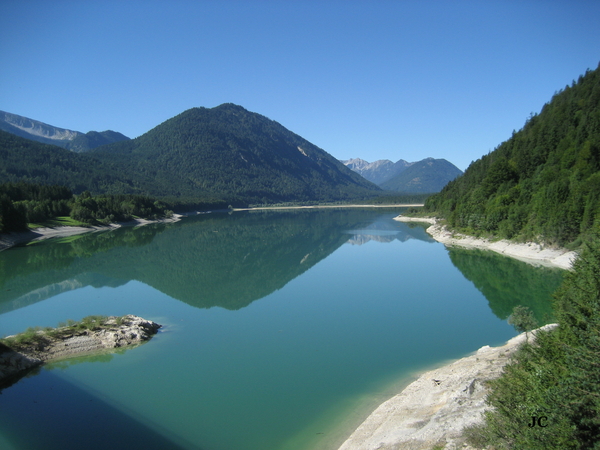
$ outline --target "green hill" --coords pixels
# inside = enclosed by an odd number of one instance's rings
[[[379,188],[353,172],[327,153],[274,121],[233,104],[226,104],[213,108],[193,108],[167,121],[135,139],[97,148],[90,153],[95,157],[116,164],[128,171],[153,178],[154,190],[150,195],[188,195],[207,194],[245,198],[253,202],[340,200],[372,196],[380,192]]]
[[[226,104],[212,109],[200,108],[191,109],[167,121],[134,140],[126,140],[99,147],[84,153],[75,153],[55,146],[42,144],[0,130],[0,182],[22,182],[65,185],[77,193],[88,190],[95,194],[140,194],[173,199],[200,200],[204,202],[257,203],[333,201],[370,198],[382,193],[378,187],[353,172],[326,152],[271,120],[232,104]]]
[[[553,96],[552,100],[543,107],[540,113],[529,118],[523,128],[488,154],[471,164],[462,176],[451,182],[438,194],[427,198],[424,211],[446,218],[451,227],[476,235],[487,234],[522,240],[536,240],[551,244],[576,245],[600,224],[600,66],[595,70],[589,70],[575,82]]]
[[[445,159],[428,158],[414,163],[390,179],[380,184],[380,187],[386,190],[394,191],[404,193],[433,193],[438,192],[450,181],[462,174],[462,171]]]
[[[0,130],[0,183],[13,182],[23,182],[46,185],[63,185],[78,193],[87,190],[97,193],[140,193],[140,189],[135,187],[134,175],[126,174],[117,167],[108,162],[104,162],[91,158],[88,154],[75,153],[60,147],[37,142]]]

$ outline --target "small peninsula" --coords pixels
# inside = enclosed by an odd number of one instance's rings
[[[121,317],[88,316],[79,322],[72,322],[65,326],[40,330],[32,329],[20,334],[6,337],[0,341],[0,387],[11,384],[19,379],[33,369],[51,361],[62,360],[110,349],[119,348],[138,345],[150,339],[160,329],[161,325],[134,315],[126,315]]]

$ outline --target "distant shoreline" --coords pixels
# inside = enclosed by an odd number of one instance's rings
[[[449,246],[457,246],[467,248],[473,248],[489,250],[507,256],[532,264],[551,266],[567,270],[571,269],[573,263],[578,256],[577,252],[562,248],[548,247],[534,242],[518,243],[507,240],[492,241],[487,239],[471,236],[452,231],[444,225],[438,224],[436,219],[432,218],[421,218],[407,217],[400,215],[393,219],[402,222],[418,222],[431,224],[426,231],[437,241]]]
[[[141,226],[153,223],[169,223],[176,222],[186,217],[217,212],[267,210],[306,209],[337,208],[400,208],[424,206],[420,204],[373,205],[353,205],[321,205],[299,206],[284,206],[237,208],[205,211],[192,211],[180,214],[174,214],[171,218],[154,220],[140,219],[135,219],[131,221],[115,223],[108,225],[83,227],[71,226],[43,227],[21,232],[0,233],[0,251],[5,250],[19,244],[51,238],[72,236],[80,234],[114,229],[126,226]]]
[[[268,210],[289,209],[310,209],[333,208],[396,208],[417,207],[421,207],[425,205],[421,204],[405,204],[383,205],[369,205],[351,204],[349,205],[320,205],[298,206],[278,206],[268,207],[270,206],[262,207],[234,208],[231,210],[236,211]]]
[[[74,236],[79,234],[96,232],[120,228],[126,226],[141,226],[153,223],[170,223],[179,221],[184,215],[175,214],[170,218],[154,220],[139,219],[102,226],[88,226],[90,227],[76,226],[42,227],[20,232],[0,233],[0,251],[7,249],[19,244],[53,238]]]

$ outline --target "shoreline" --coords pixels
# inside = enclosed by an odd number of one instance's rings
[[[121,317],[121,323],[114,317],[109,317],[102,326],[94,329],[75,329],[68,326],[51,330],[61,332],[63,335],[52,336],[43,331],[37,331],[38,335],[42,337],[28,344],[23,348],[16,347],[16,351],[2,343],[0,347],[0,389],[16,382],[32,370],[49,362],[73,358],[85,355],[122,348],[134,347],[150,339],[163,326],[152,321],[133,315],[126,315]],[[8,339],[16,336],[7,336]]]
[[[175,214],[170,218],[160,219],[156,220],[140,219],[136,219],[125,222],[119,222],[107,225],[83,227],[84,226],[70,226],[42,227],[20,232],[0,233],[0,251],[13,247],[13,246],[29,242],[39,241],[52,238],[73,236],[86,233],[90,233],[115,229],[123,227],[135,226],[142,226],[153,223],[171,223],[179,221],[185,215]]]
[[[425,205],[423,204],[405,204],[383,205],[371,205],[350,204],[348,205],[319,205],[297,206],[278,206],[268,207],[270,206],[262,207],[234,208],[230,211],[242,211],[265,210],[297,209],[313,209],[336,208],[397,208],[420,207]]]
[[[538,330],[550,330],[558,325],[548,324],[529,333],[522,333],[498,347],[483,346],[472,354],[422,374],[399,393],[378,406],[367,418],[346,440],[338,450],[393,450],[401,448],[410,449],[426,449],[438,446],[447,450],[463,448],[462,429],[481,422],[483,412],[489,408],[484,401],[488,391],[484,382],[500,376],[505,365],[510,361],[510,357],[528,337],[534,337]]]
[[[577,252],[561,248],[544,247],[543,245],[532,242],[524,243],[517,243],[506,240],[493,241],[483,238],[479,238],[451,231],[444,225],[438,224],[436,219],[430,218],[416,218],[399,215],[393,219],[402,222],[414,222],[427,223],[431,225],[426,230],[435,240],[447,246],[457,246],[477,249],[490,250],[503,255],[517,259],[530,264],[556,267],[567,270],[571,269],[573,263],[578,256]]]
[[[191,211],[179,214],[175,214],[170,218],[154,220],[142,219],[136,219],[126,222],[119,222],[107,225],[83,227],[81,226],[70,226],[42,227],[26,231],[18,232],[0,233],[0,252],[19,244],[52,238],[74,236],[79,234],[110,230],[126,226],[142,226],[153,223],[171,223],[179,221],[183,218],[203,214],[209,214],[215,212],[227,212],[264,210],[307,209],[336,208],[401,208],[423,206],[422,204],[371,205],[353,205],[321,205],[299,206],[284,206],[237,208],[221,210],[197,211]]]

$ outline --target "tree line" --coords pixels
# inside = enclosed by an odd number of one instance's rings
[[[570,86],[555,94],[550,102],[545,105],[539,114],[532,114],[521,130],[512,134],[511,138],[501,144],[493,151],[472,163],[462,176],[447,184],[440,193],[429,197],[425,204],[425,212],[445,218],[451,227],[473,235],[489,235],[518,240],[533,240],[573,247],[579,246],[600,223],[600,66],[594,71],[589,70]]]
[[[165,202],[144,195],[112,195],[104,194],[93,197],[88,190],[76,196],[69,188],[57,185],[43,185],[20,182],[0,184],[0,232],[23,231],[28,229],[28,224],[44,222],[62,216],[68,216],[72,219],[87,225],[104,224],[130,220],[134,218],[157,219],[171,216],[173,212]]]

